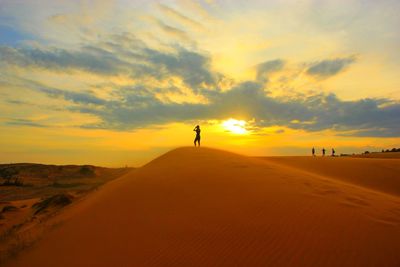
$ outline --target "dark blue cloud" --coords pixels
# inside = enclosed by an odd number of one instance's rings
[[[113,75],[118,74],[122,67],[127,65],[125,63],[114,56],[106,53],[98,54],[100,53],[91,53],[80,51],[70,51],[63,49],[51,49],[47,50],[36,48],[30,48],[22,47],[16,48],[0,46],[0,60],[7,63],[27,67],[37,67],[47,69],[54,71],[69,70],[81,70],[106,75]]]
[[[331,76],[333,76],[344,70],[347,66],[355,62],[356,58],[354,57],[348,57],[346,58],[345,58],[328,59],[313,63],[310,67],[306,70],[307,74],[321,78],[327,78]]]
[[[86,45],[77,50],[58,49],[54,48],[20,47],[16,48],[8,46],[0,46],[0,62],[12,65],[16,65],[22,67],[42,68],[51,71],[72,71],[76,70],[103,75],[126,75],[136,79],[143,79],[149,77],[161,80],[173,76],[181,77],[185,84],[195,91],[214,85],[221,79],[222,75],[214,72],[210,69],[211,62],[210,58],[199,53],[188,50],[182,47],[175,47],[172,51],[168,52],[155,50],[148,47],[135,37],[129,34],[111,36],[109,40],[95,44]]]
[[[213,72],[210,70],[211,60],[207,57],[196,52],[189,51],[179,47],[175,53],[168,53],[162,52],[152,49],[148,49],[144,50],[148,61],[158,68],[158,75],[164,78],[172,75],[181,76],[186,84],[196,91],[201,88],[203,84],[208,85],[215,85],[218,79],[221,75]]]
[[[103,99],[97,97],[92,94],[83,92],[75,92],[46,87],[40,87],[39,90],[45,93],[51,97],[61,97],[65,99],[66,100],[73,102],[77,104],[86,104],[103,105],[107,103],[107,101]]]
[[[285,65],[285,61],[281,59],[277,59],[275,60],[268,61],[258,64],[256,67],[256,77],[258,81],[265,81],[269,80],[267,78],[268,74],[281,70],[284,66]]]

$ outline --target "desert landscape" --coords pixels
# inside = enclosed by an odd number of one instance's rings
[[[400,1],[392,0],[284,0],[84,0],[72,1],[50,0],[0,0],[0,267],[243,267],[400,267]]]
[[[4,261],[3,266],[215,266],[398,266],[400,261],[400,180],[398,175],[400,168],[399,159],[379,159],[343,157],[249,157],[216,149],[184,147],[173,150],[155,159],[142,167],[128,172],[68,206],[45,222],[47,228],[35,242]]]
[[[40,237],[42,233],[48,230],[47,220],[55,216],[66,206],[81,199],[98,188],[105,183],[114,179],[132,170],[131,168],[106,168],[88,165],[81,166],[73,165],[51,165],[24,163],[16,164],[0,164],[0,264],[20,251],[24,248],[28,247]]]

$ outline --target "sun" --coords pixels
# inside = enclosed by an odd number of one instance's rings
[[[245,127],[246,126],[246,122],[242,120],[230,119],[229,119],[222,122],[222,127],[226,130],[235,134],[244,134],[248,133],[248,132]]]

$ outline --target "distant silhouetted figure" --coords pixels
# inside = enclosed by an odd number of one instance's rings
[[[332,150],[332,155],[330,156],[334,157],[335,155],[335,151],[333,147]]]
[[[312,151],[312,156],[315,156],[315,148],[313,146]]]
[[[325,151],[326,151],[324,147],[322,150],[322,156],[325,156]]]
[[[200,126],[198,125],[194,128],[193,132],[194,131],[196,132],[196,136],[194,140],[194,144],[196,147],[196,142],[200,148],[200,131],[201,133]]]

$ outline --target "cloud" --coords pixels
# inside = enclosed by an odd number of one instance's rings
[[[150,49],[146,49],[147,58],[149,62],[159,67],[160,72],[163,76],[174,75],[182,77],[185,83],[192,88],[193,91],[197,92],[199,87],[202,87],[203,84],[208,85],[215,85],[218,79],[221,75],[213,72],[211,69],[211,59],[196,52],[186,50],[182,48],[178,48],[176,53],[166,53]]]
[[[203,20],[211,21],[215,21],[216,18],[210,14],[209,9],[207,6],[208,5],[204,5],[197,1],[187,0],[178,0],[178,2],[185,10],[189,10],[194,14],[201,16]]]
[[[166,15],[170,15],[169,16],[174,18],[185,25],[196,29],[203,30],[204,28],[200,23],[188,17],[169,7],[160,3],[159,2],[158,6]]]
[[[215,119],[220,120],[232,117],[254,121],[254,127],[259,128],[279,125],[295,129],[300,129],[308,131],[318,131],[330,129],[337,131],[340,135],[359,136],[400,136],[400,103],[394,103],[387,99],[362,99],[354,101],[342,101],[333,94],[320,94],[301,98],[289,99],[282,99],[270,96],[264,92],[263,85],[256,82],[244,82],[225,92],[215,92],[209,95],[209,103],[166,103],[159,100],[153,92],[143,87],[123,87],[116,91],[120,100],[106,101],[92,105],[86,105],[94,102],[85,97],[72,98],[68,93],[56,93],[77,105],[67,107],[71,111],[94,115],[100,118],[101,122],[96,124],[83,125],[84,128],[96,128],[120,130],[127,130],[178,121],[207,120]]]
[[[10,104],[21,105],[25,105],[30,104],[24,101],[17,100],[11,99],[9,99],[4,101]]]
[[[158,20],[157,23],[160,28],[165,32],[173,37],[180,39],[181,41],[188,42],[193,42],[185,31],[171,26],[166,24],[163,22]]]
[[[24,119],[13,119],[9,121],[4,122],[8,125],[15,126],[20,126],[37,127],[44,128],[49,126],[39,123],[35,122],[35,121]]]
[[[76,92],[68,91],[52,88],[47,88],[43,87],[39,89],[39,90],[47,94],[48,96],[53,97],[61,97],[68,101],[70,101],[77,104],[83,104],[104,105],[106,102],[106,100],[97,97],[89,93],[81,92]]]
[[[150,48],[134,36],[127,33],[108,36],[107,41],[84,45],[75,50],[33,47],[20,47],[16,48],[7,46],[0,46],[0,65],[5,64],[27,68],[39,68],[54,72],[55,71],[82,71],[99,75],[125,75],[137,79],[146,79],[150,77],[160,80],[173,76],[181,77],[186,84],[195,91],[198,91],[201,87],[215,85],[222,75],[216,73],[211,70],[211,59],[197,52],[181,47],[171,47],[171,51],[167,52]]]
[[[125,65],[124,62],[111,55],[96,53],[90,53],[82,51],[70,51],[63,49],[51,49],[29,48],[14,48],[2,46],[0,48],[0,60],[7,63],[27,67],[37,67],[54,71],[69,70],[80,70],[105,75],[117,74],[120,68]]]
[[[333,94],[319,94],[307,96],[279,98],[269,94],[268,89],[262,79],[274,71],[278,71],[284,67],[284,61],[280,59],[265,62],[257,66],[258,80],[233,83],[230,88],[220,89],[218,84],[225,77],[211,68],[211,58],[206,54],[180,47],[173,46],[167,51],[151,48],[134,36],[127,34],[111,35],[107,40],[85,45],[76,50],[23,47],[16,48],[5,46],[0,47],[0,60],[10,65],[33,68],[42,68],[48,71],[77,70],[102,75],[125,75],[135,79],[134,83],[122,86],[111,83],[113,98],[103,98],[88,90],[66,90],[49,86],[22,78],[13,82],[18,86],[31,89],[53,98],[63,98],[68,104],[64,108],[71,112],[94,115],[101,122],[94,124],[82,124],[83,128],[100,128],[118,130],[129,130],[178,121],[182,122],[197,120],[222,120],[230,117],[254,121],[254,127],[280,126],[309,131],[333,130],[340,134],[358,136],[400,136],[400,103],[387,99],[363,99],[348,101],[343,101]],[[312,65],[307,71],[319,76],[329,76],[339,72],[354,60],[354,57],[331,60],[323,60]],[[196,96],[207,100],[201,103],[165,101],[161,96],[172,92],[180,95],[185,89],[189,90]],[[179,78],[183,84],[174,84],[170,77]],[[0,82],[10,82],[10,78],[0,75]],[[14,125],[25,123],[35,123],[27,121],[16,121]],[[160,81],[156,83],[149,83],[148,79]]]
[[[256,79],[259,81],[267,81],[268,79],[266,76],[271,73],[274,72],[281,70],[284,66],[285,65],[285,61],[281,59],[278,59],[274,60],[268,61],[258,64],[256,67]]]
[[[141,63],[144,61],[143,54],[144,43],[131,34],[127,33],[108,35],[100,41],[86,44],[74,49],[70,49],[39,46],[40,45],[15,47],[9,46],[0,46],[0,63],[18,66],[25,68],[38,68],[45,69],[49,71],[81,71],[101,75],[110,75],[129,74],[146,70],[146,66]]]
[[[306,71],[307,74],[320,78],[327,78],[331,76],[333,76],[346,69],[348,66],[356,61],[356,58],[354,56],[345,58],[328,59],[313,63]]]

